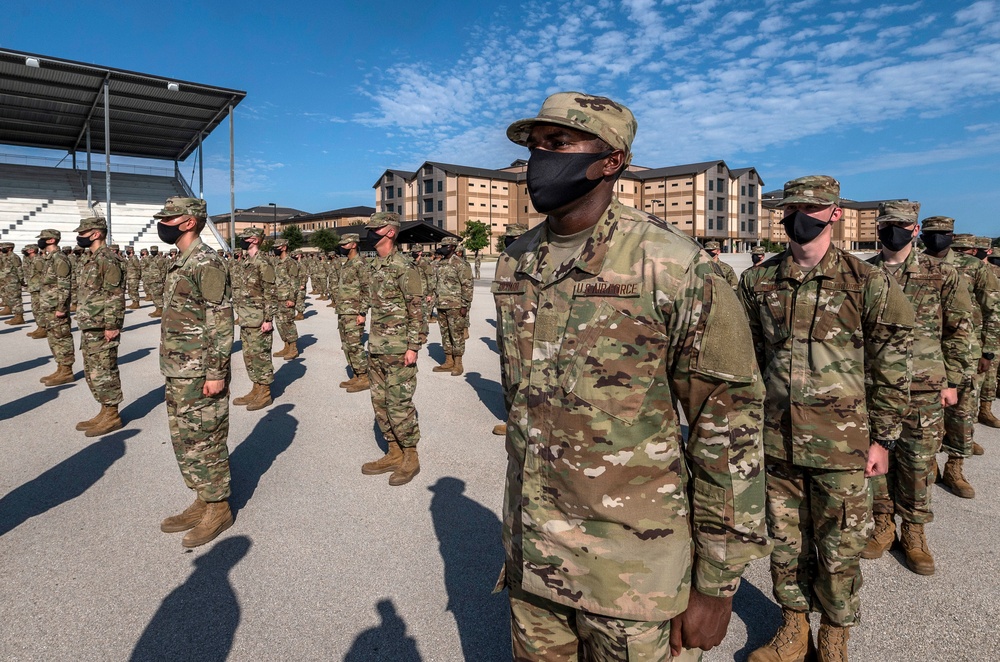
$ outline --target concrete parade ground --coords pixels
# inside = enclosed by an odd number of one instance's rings
[[[192,551],[181,548],[181,534],[161,534],[159,521],[191,503],[170,448],[158,360],[159,320],[149,318],[151,303],[127,314],[120,352],[125,428],[101,438],[89,439],[73,427],[99,410],[82,376],[82,359],[77,356],[75,383],[46,389],[37,380],[55,369],[46,341],[24,336],[33,326],[0,326],[0,572],[0,660],[208,660],[487,661],[511,659],[506,594],[491,595],[503,559],[499,515],[506,463],[503,439],[490,434],[503,413],[490,282],[494,263],[486,262],[476,288],[463,376],[430,371],[444,359],[437,325],[431,325],[428,345],[420,351],[416,405],[419,413],[421,473],[407,486],[388,487],[388,475],[362,476],[360,465],[381,455],[386,444],[376,432],[368,391],[349,395],[336,385],[347,377],[333,310],[313,298],[299,327],[301,357],[290,362],[275,358],[274,404],[260,412],[232,406],[229,440],[235,525],[213,542]],[[864,563],[863,622],[850,636],[851,660],[964,661],[1000,659],[1000,498],[1000,431],[976,426],[987,455],[966,461],[966,475],[978,492],[974,500],[961,500],[939,486],[933,489],[935,521],[927,530],[938,573],[924,578],[907,571],[900,550]],[[736,597],[728,638],[705,661],[741,660],[771,637],[781,618],[772,596],[767,559],[751,565]],[[234,346],[232,396],[250,389],[238,343]],[[739,272],[750,260],[740,254],[731,261]]]

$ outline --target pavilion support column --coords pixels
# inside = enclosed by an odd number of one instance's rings
[[[231,102],[229,106],[230,144],[230,201],[231,205],[230,216],[230,248],[235,250],[235,238],[236,234],[235,221],[235,172],[234,149],[234,123],[233,106]]]
[[[92,211],[93,209],[92,171],[92,165],[91,160],[92,156],[90,127],[88,123],[85,129],[86,141],[86,158],[87,172],[86,177],[87,201],[88,209]]]
[[[204,182],[203,159],[203,135],[199,133],[198,152],[199,176],[199,197],[204,200]]]
[[[108,244],[113,243],[111,203],[111,178],[110,149],[109,82],[107,77],[104,82],[104,120],[105,154],[106,202],[105,215],[107,226],[107,240]]]

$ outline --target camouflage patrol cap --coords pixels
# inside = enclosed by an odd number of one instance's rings
[[[10,242],[2,242],[4,243],[0,243],[0,249],[12,249],[14,248],[14,244]]]
[[[762,246],[754,246],[751,250],[751,254],[754,255],[762,255],[766,254],[765,248]]]
[[[922,226],[923,231],[930,231],[953,232],[954,228],[954,219],[946,216],[934,216],[923,219]]]
[[[98,230],[107,231],[107,224],[105,218],[97,216],[81,219],[77,228],[73,231],[78,233],[87,232],[94,230]]]
[[[40,233],[37,238],[40,239],[48,239],[52,238],[56,239],[57,243],[61,240],[61,235],[60,231],[53,229],[43,229]]]
[[[838,203],[840,198],[840,183],[834,178],[823,175],[812,175],[799,178],[786,182],[783,189],[783,198],[777,203],[778,207],[794,204],[812,204],[825,206]]]
[[[28,245],[23,248],[22,249],[22,253],[26,255],[31,252],[37,252],[38,248],[34,245]]]
[[[170,218],[182,215],[190,215],[202,219],[207,217],[206,202],[198,198],[192,198],[186,197],[174,196],[167,199],[163,209],[154,215],[154,218]]]
[[[446,246],[458,246],[460,242],[457,237],[446,237],[441,240],[441,245]]]
[[[240,248],[237,248],[233,253],[234,256],[242,256],[243,252],[244,251]]]
[[[61,248],[62,252],[66,253],[70,253],[73,252],[74,248],[68,245]]]
[[[878,212],[877,223],[892,223],[913,224],[918,222],[920,206],[920,203],[915,201],[896,200],[894,201],[887,201],[879,203]]]
[[[241,239],[248,239],[254,237],[262,239],[264,235],[263,228],[249,227],[244,229],[239,233],[238,237]]]
[[[171,248],[168,253],[172,255],[177,253],[179,249],[175,248]]]
[[[533,126],[539,123],[553,124],[574,129],[598,136],[615,149],[622,149],[626,154],[631,155],[631,146],[637,130],[637,123],[632,113],[627,107],[608,98],[571,91],[551,94],[543,103],[541,109],[536,117],[522,119],[514,122],[507,128],[507,137],[516,144],[525,145]]]
[[[110,248],[114,251],[120,251],[120,245],[116,244],[111,244]]]
[[[717,250],[721,250],[720,242],[712,240],[705,243],[704,248],[706,251]]]
[[[339,244],[341,246],[345,246],[351,243],[359,243],[360,238],[358,233],[349,233],[342,235]]]
[[[523,235],[527,231],[527,227],[523,225],[519,224],[510,224],[506,226],[505,236],[510,237],[514,237]]]
[[[288,244],[288,240],[283,238],[277,238],[273,243],[273,248],[287,248]]]
[[[962,233],[958,234],[955,234],[951,247],[957,249],[975,249],[977,241],[975,235],[967,233]]]
[[[149,248],[149,252],[153,254],[157,254],[159,250],[158,246],[154,245]]]
[[[398,214],[393,212],[377,212],[372,214],[369,221],[366,225],[366,228],[373,229],[378,229],[385,226],[400,228],[400,219]]]
[[[992,246],[992,239],[988,237],[982,236],[976,236],[976,247],[980,249],[990,249]]]

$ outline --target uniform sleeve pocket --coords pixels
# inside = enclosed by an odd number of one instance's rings
[[[721,563],[726,562],[726,512],[727,508],[726,489],[695,477],[693,483],[693,500],[692,505],[694,534],[698,556]]]

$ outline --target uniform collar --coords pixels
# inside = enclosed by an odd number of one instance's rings
[[[199,250],[203,243],[200,236],[194,239],[187,249],[182,252],[174,261],[169,270],[182,267],[193,253],[198,250]]]
[[[840,271],[841,252],[831,243],[827,251],[816,266],[806,274],[794,261],[791,250],[787,249],[778,267],[777,279],[789,279],[799,282],[803,282],[817,278],[835,278]]]

